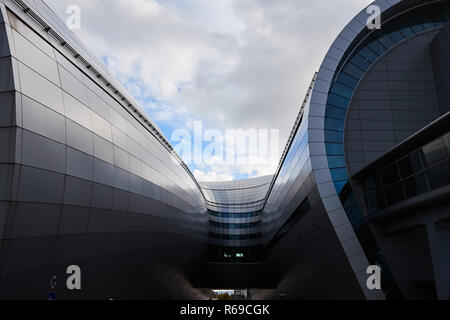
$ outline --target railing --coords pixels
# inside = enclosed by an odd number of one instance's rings
[[[449,132],[440,137],[386,166],[377,170],[362,181],[368,213],[371,214],[382,210],[395,204],[420,195],[446,186],[450,184],[450,132]]]

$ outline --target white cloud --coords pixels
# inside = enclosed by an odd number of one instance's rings
[[[81,30],[76,33],[96,55],[105,59],[109,67],[118,78],[144,106],[158,124],[165,123],[174,126],[184,126],[196,120],[202,120],[210,127],[222,129],[280,129],[280,148],[283,148],[311,79],[332,42],[339,32],[352,17],[372,1],[368,0],[331,0],[327,1],[269,0],[193,0],[187,1],[165,0],[45,0],[63,18],[68,5],[74,4],[79,5],[82,11]],[[267,172],[274,165],[254,169],[241,167],[230,169],[226,175],[236,175],[238,171],[253,174]],[[214,173],[203,172],[205,178],[213,179]],[[215,177],[221,177],[219,170]]]
[[[228,174],[215,171],[209,171],[207,172],[196,169],[193,174],[197,181],[202,182],[212,182],[229,181],[233,181],[233,176]]]

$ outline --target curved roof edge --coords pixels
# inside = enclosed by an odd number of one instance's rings
[[[173,147],[156,124],[147,114],[135,99],[131,95],[115,78],[103,63],[98,60],[82,43],[74,33],[66,27],[65,23],[51,10],[43,0],[35,0],[32,2],[28,0],[10,0],[14,3],[26,14],[34,20],[41,28],[61,45],[74,59],[79,61],[85,68],[81,71],[95,82],[102,85],[102,89],[110,95],[148,131],[159,141],[183,168],[197,186],[204,199],[206,200],[201,188],[191,171],[176,152]]]

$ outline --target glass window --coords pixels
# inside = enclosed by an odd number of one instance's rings
[[[326,150],[328,155],[344,155],[343,144],[333,143],[326,143]]]
[[[399,163],[399,167],[401,174],[402,178],[406,178],[414,174],[423,170],[423,167],[420,158],[422,154],[421,152],[417,151],[401,160]]]
[[[356,88],[356,87],[358,83],[358,79],[357,79],[342,71],[339,75],[337,79],[337,82],[343,83],[345,85],[350,88]]]
[[[379,56],[383,54],[386,50],[386,49],[377,39],[373,39],[372,37],[372,40],[368,40],[372,42],[370,42],[367,44],[370,49],[371,49],[379,55]]]
[[[329,167],[332,168],[341,168],[346,166],[344,157],[342,156],[330,156],[328,157]]]
[[[425,146],[422,148],[424,154],[425,164],[426,167],[429,167],[442,161],[448,158],[447,153],[446,147],[444,144],[444,140],[441,138]]]
[[[365,194],[371,194],[371,193],[379,191],[381,188],[379,177],[378,175],[374,175],[369,178],[364,182],[364,186]]]
[[[340,181],[334,181],[334,185],[337,193],[339,194],[341,192],[348,182],[348,180],[344,180]]]
[[[393,165],[385,169],[383,169],[380,173],[380,174],[382,181],[384,187],[387,187],[395,183],[400,180],[399,174],[397,169],[397,165]]]
[[[427,176],[430,187],[433,190],[444,186],[449,184],[450,182],[450,176],[449,178],[450,170],[450,160],[447,161],[426,171]]]
[[[393,39],[396,43],[402,41],[404,38],[401,32],[397,30],[391,30],[393,31],[388,31],[389,36]]]
[[[390,35],[383,34],[385,35],[381,35],[378,39],[382,45],[386,48],[389,48],[396,44],[394,42],[389,36]]]
[[[347,98],[351,98],[353,94],[354,90],[338,82],[337,82],[333,84],[330,90],[330,91],[339,95]]]
[[[445,135],[444,138],[446,144],[447,150],[447,155],[450,156],[450,133],[449,133]]]
[[[403,189],[401,183],[399,183],[395,185],[386,190],[385,194],[386,196],[387,203],[388,205],[392,205],[394,204],[402,201],[405,200],[405,195],[404,197]]]
[[[378,55],[372,50],[367,46],[365,46],[360,49],[358,53],[359,54],[368,61],[372,64],[378,57]]]
[[[346,168],[337,168],[335,169],[330,169],[331,175],[333,179],[333,181],[336,181],[348,179],[347,171]]]
[[[347,109],[349,105],[349,99],[343,97],[332,93],[331,92],[328,96],[328,98],[327,103],[344,109]]]
[[[338,143],[343,143],[343,137],[342,132],[335,131],[329,130],[325,130],[325,142]]]
[[[367,199],[368,212],[371,213],[378,211],[386,207],[384,196],[382,192],[378,192],[369,196]]]
[[[344,127],[344,121],[330,118],[325,118],[325,128],[329,129],[333,129],[339,131],[343,131]]]
[[[350,62],[342,69],[347,73],[356,78],[359,79],[363,76],[364,72],[365,71],[361,69],[355,65]]]
[[[352,57],[350,61],[361,69],[363,70],[367,70],[373,62],[368,59],[367,57],[363,57],[363,56],[357,53]]]
[[[336,119],[345,120],[347,111],[341,108],[336,107],[332,106],[328,106],[326,109],[326,117],[334,118]]]
[[[410,198],[419,195],[428,191],[427,184],[426,185],[425,175],[422,173],[420,174],[412,177],[404,181],[404,185],[406,193],[407,198]]]
[[[408,25],[406,16],[404,16],[399,19],[394,21],[393,24],[393,26],[395,29],[400,31],[404,38],[407,38],[413,35],[413,31],[412,30]]]

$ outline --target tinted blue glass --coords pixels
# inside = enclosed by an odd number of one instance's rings
[[[416,24],[411,26],[412,29],[414,33],[419,33],[425,30],[424,26],[422,24],[418,23]]]
[[[327,130],[325,130],[325,142],[338,143],[342,143],[343,141],[343,137],[342,132]]]
[[[373,62],[359,54],[355,54],[350,60],[351,62],[363,70],[367,70]]]
[[[261,234],[259,233],[252,234],[236,235],[224,234],[210,233],[209,236],[210,238],[228,240],[245,240],[256,239],[261,237]]]
[[[382,45],[386,48],[390,48],[391,47],[395,44],[393,40],[387,35],[383,35],[378,39]]]
[[[412,30],[409,26],[408,21],[408,17],[404,16],[398,20],[394,22],[393,22],[392,26],[395,30],[399,30],[404,37],[407,38],[413,35],[414,34]]]
[[[399,29],[402,34],[405,38],[411,37],[414,33],[412,29],[408,26],[404,26],[406,27],[403,27]]]
[[[344,155],[343,144],[333,143],[326,143],[326,150],[328,155]]]
[[[339,108],[332,106],[328,106],[326,110],[326,117],[329,118],[333,118],[343,120],[345,120],[346,114],[347,111],[341,108]]]
[[[355,204],[347,206],[345,208],[346,213],[352,226],[357,226],[362,224],[365,223],[365,219],[359,206],[355,203]]]
[[[344,158],[338,155],[343,155],[342,139],[342,135],[346,110],[349,104],[349,100],[352,96],[354,90],[364,73],[377,58],[397,43],[411,36],[428,28],[432,28],[443,21],[450,19],[450,6],[446,5],[444,10],[435,5],[431,11],[427,9],[420,11],[420,16],[414,12],[408,13],[400,17],[395,19],[395,22],[389,22],[383,25],[383,29],[372,32],[359,48],[356,48],[352,57],[342,67],[336,81],[330,89],[327,102],[325,124],[325,134],[326,148],[329,160],[330,167],[337,170],[333,170],[333,178],[336,182],[337,189],[341,190],[348,181],[344,173],[345,169]],[[400,196],[393,194],[390,201],[398,201],[395,198]]]
[[[330,156],[328,157],[329,167],[332,168],[342,168],[346,166],[345,160],[343,156]]]
[[[344,121],[330,118],[325,118],[325,128],[339,131],[343,131],[344,127]]]
[[[375,39],[369,43],[368,44],[369,48],[370,48],[379,55],[382,55],[386,50],[386,49],[379,41]]]
[[[330,169],[331,175],[333,179],[333,181],[343,180],[348,179],[347,171],[346,168],[336,168],[334,169]]]
[[[405,38],[404,37],[401,32],[397,30],[393,30],[388,33],[389,35],[396,43],[401,41]]]
[[[371,63],[375,62],[379,55],[368,47],[366,46],[365,46],[361,48],[358,53],[359,54],[364,58]]]
[[[328,101],[327,99],[328,104],[339,107],[345,109],[347,109],[349,105],[349,99],[343,97],[332,93],[331,92],[328,96]]]
[[[209,214],[213,216],[219,217],[230,218],[228,217],[237,218],[248,218],[260,215],[260,212],[242,213],[226,213],[211,211],[209,211]]]
[[[223,223],[212,221],[210,221],[210,226],[223,229],[246,229],[253,228],[257,227],[261,225],[261,223],[260,221],[252,223]]]
[[[348,180],[343,180],[341,181],[334,181],[334,185],[337,192],[339,194],[348,182]]]
[[[332,92],[344,97],[349,98],[351,98],[353,93],[354,89],[349,88],[340,83],[336,82],[331,87],[330,92]]]
[[[364,72],[363,70],[351,63],[348,63],[343,69],[345,72],[358,79],[359,79],[363,76]]]
[[[357,84],[358,84],[359,80],[349,75],[344,72],[341,72],[338,77],[336,81],[345,84],[347,87],[352,88],[356,88]]]

